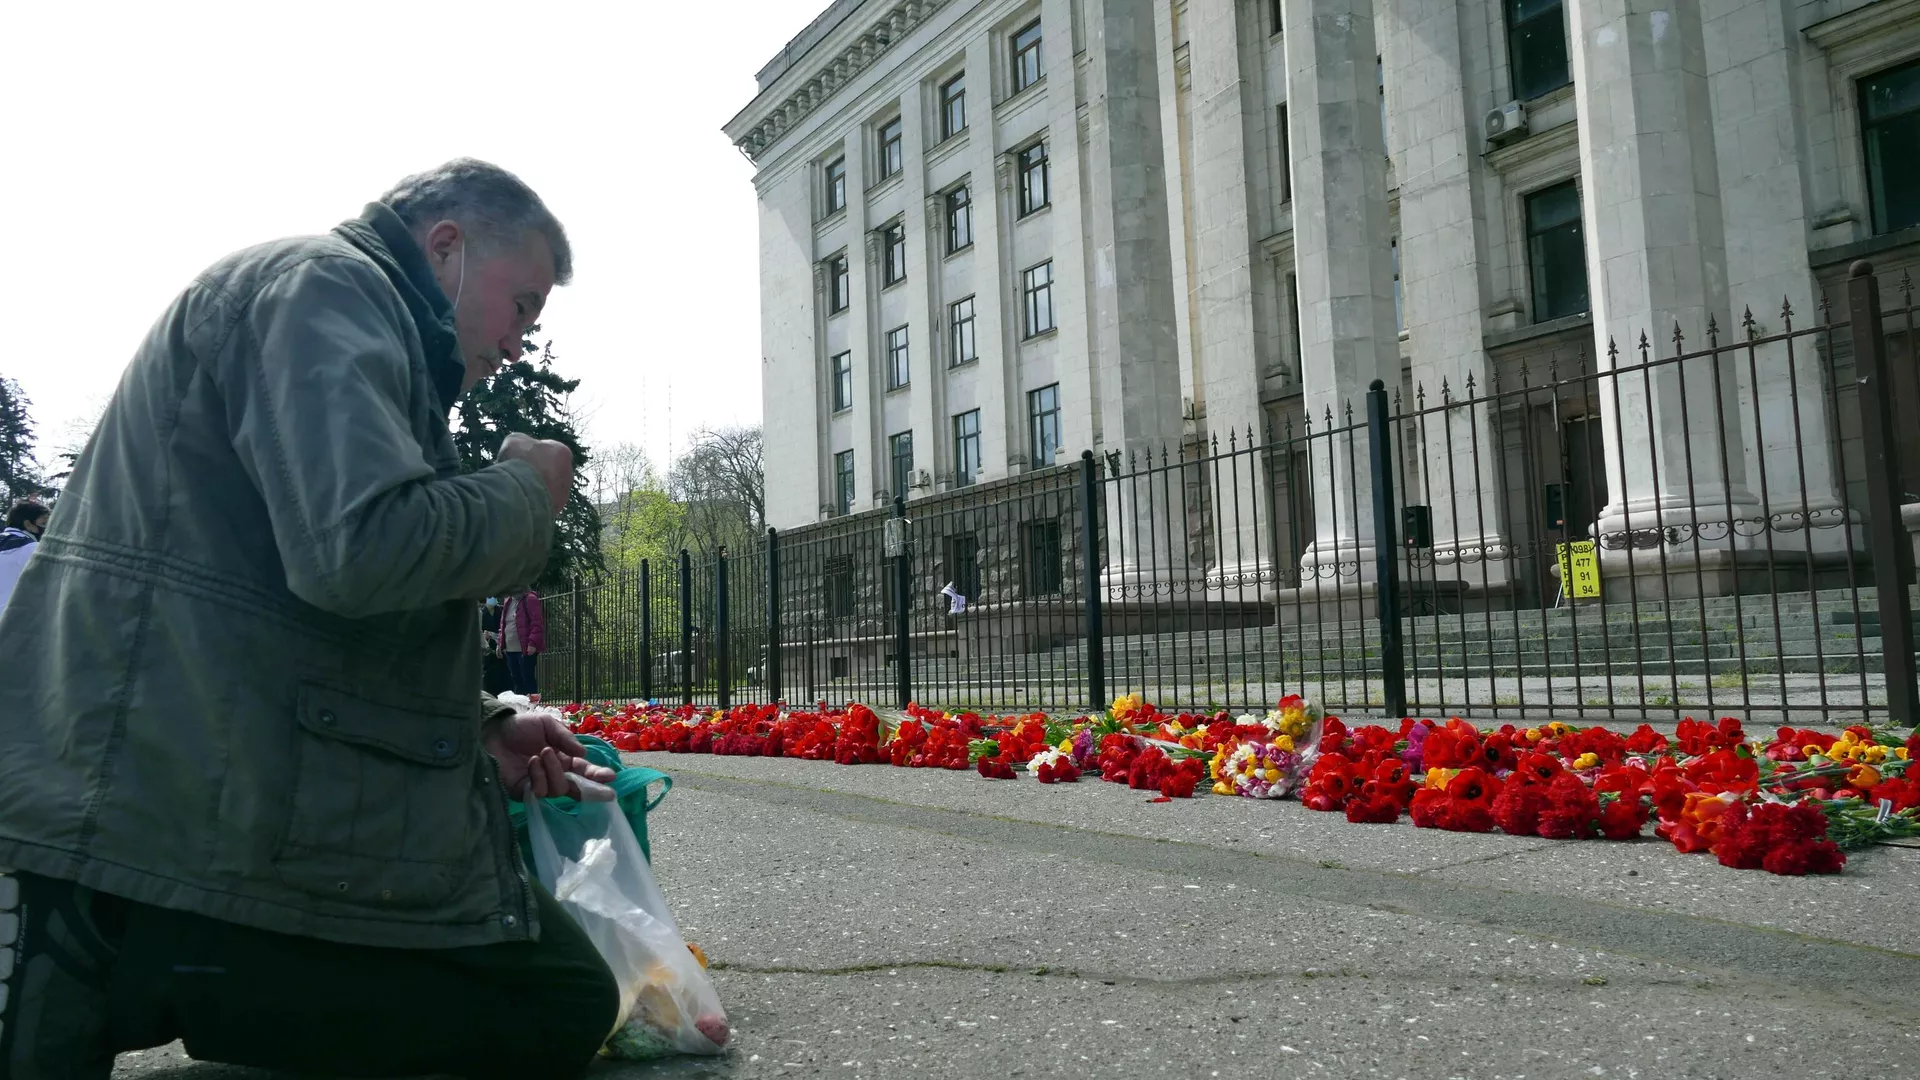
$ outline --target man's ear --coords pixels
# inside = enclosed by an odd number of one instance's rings
[[[431,266],[438,270],[458,258],[466,239],[461,226],[452,220],[442,220],[428,230],[423,241],[423,247]]]

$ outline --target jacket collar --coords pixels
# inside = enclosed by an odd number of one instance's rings
[[[454,309],[432,273],[424,253],[400,218],[385,203],[369,203],[361,217],[343,223],[334,230],[371,258],[380,266],[401,296],[415,324],[423,346],[430,374],[443,413],[451,411],[458,399],[466,367],[459,354],[454,326]]]
[[[13,528],[0,529],[0,552],[6,552],[33,545],[37,542],[37,538],[24,530]]]

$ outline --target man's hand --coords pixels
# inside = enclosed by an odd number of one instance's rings
[[[546,484],[554,514],[560,513],[571,495],[574,467],[572,453],[565,444],[550,440],[537,440],[520,433],[511,433],[504,440],[498,456],[499,461],[524,460],[537,470]]]
[[[530,781],[535,797],[578,796],[579,792],[571,777],[578,775],[602,784],[610,783],[615,775],[612,769],[591,764],[584,759],[584,748],[555,716],[544,713],[521,713],[503,723],[486,741],[486,748],[497,761],[501,781],[513,798],[523,796]]]

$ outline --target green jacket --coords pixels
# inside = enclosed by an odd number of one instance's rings
[[[536,469],[514,461],[462,476],[447,419],[462,377],[448,303],[398,217],[377,203],[327,235],[274,242],[229,256],[196,278],[152,328],[123,377],[0,624],[6,706],[0,713],[0,865],[82,883],[113,895],[273,931],[372,946],[454,947],[537,937],[533,906],[482,727],[500,708],[482,700],[475,600],[536,577],[545,565],[554,524],[547,490]]]

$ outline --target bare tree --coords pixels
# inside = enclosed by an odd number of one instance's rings
[[[765,492],[762,433],[758,425],[698,430],[694,436],[692,448],[671,467],[668,488],[675,501],[685,508],[689,546],[709,557],[722,547],[741,548],[751,544],[765,527]]]

